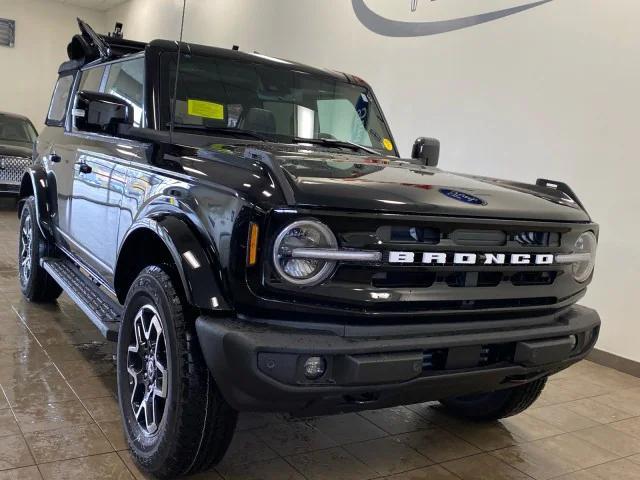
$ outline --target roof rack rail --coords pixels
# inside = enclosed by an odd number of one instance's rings
[[[105,36],[101,36],[110,47],[112,57],[121,57],[125,55],[141,52],[145,50],[147,43],[129,40],[121,38]]]

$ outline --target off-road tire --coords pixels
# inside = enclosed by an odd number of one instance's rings
[[[514,387],[487,393],[445,399],[440,401],[450,413],[463,418],[481,421],[491,421],[516,415],[526,410],[538,399],[546,384],[547,376],[535,381]]]
[[[40,259],[50,254],[52,247],[43,237],[38,225],[38,220],[34,197],[32,196],[24,201],[20,216],[18,259],[19,283],[24,297],[31,302],[44,303],[54,302],[62,293],[62,289],[56,282],[40,265]]]
[[[117,368],[119,403],[129,447],[136,462],[145,470],[160,478],[173,478],[209,469],[222,459],[232,439],[238,415],[222,397],[205,363],[195,331],[194,319],[167,266],[151,266],[144,269],[135,280],[128,293],[117,348]],[[128,371],[131,359],[128,355],[131,342],[135,342],[134,324],[141,321],[139,311],[151,304],[160,316],[166,347],[164,358],[166,363],[168,384],[162,419],[157,424],[156,434],[149,434],[135,416],[131,385],[134,381]],[[161,357],[156,347],[156,357]]]

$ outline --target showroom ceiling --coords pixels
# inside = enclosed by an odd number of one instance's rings
[[[124,3],[129,0],[56,0],[65,4],[78,6],[82,7],[91,8],[104,11],[117,5]]]

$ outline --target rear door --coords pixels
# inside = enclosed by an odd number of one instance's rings
[[[46,119],[46,126],[37,142],[37,153],[45,168],[47,175],[51,219],[57,239],[62,245],[66,244],[66,235],[69,229],[70,207],[70,202],[73,185],[73,166],[75,162],[75,148],[72,141],[65,136],[65,125],[67,121],[69,98],[78,72],[74,71],[62,73],[56,84]]]

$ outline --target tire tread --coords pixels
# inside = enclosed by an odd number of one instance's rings
[[[171,321],[176,334],[177,344],[177,353],[182,359],[177,363],[182,366],[182,370],[178,375],[182,380],[180,384],[182,388],[176,395],[176,415],[175,430],[171,435],[174,440],[161,466],[153,465],[155,462],[137,453],[135,444],[129,440],[133,456],[141,465],[160,478],[174,478],[184,475],[193,474],[210,468],[222,459],[230,443],[235,429],[237,414],[225,401],[216,386],[203,358],[195,331],[194,321],[190,321],[189,312],[185,312],[183,297],[175,287],[170,274],[170,267],[163,265],[146,267],[136,280],[130,292],[129,297],[145,284],[151,277],[159,284],[167,299],[171,309]]]
[[[41,257],[48,254],[52,247],[47,242],[43,237],[38,227],[37,211],[35,207],[35,197],[31,196],[24,201],[20,218],[20,227],[19,236],[22,231],[22,226],[25,210],[28,210],[31,218],[32,228],[32,267],[30,280],[26,286],[21,285],[22,292],[27,300],[36,303],[49,303],[53,302],[61,295],[63,290],[44,268],[41,267],[40,262]]]
[[[516,386],[508,389],[495,391],[488,394],[480,396],[476,402],[454,398],[445,399],[440,402],[450,413],[463,418],[480,421],[492,421],[513,416],[523,412],[531,406],[540,396],[547,382],[547,377],[543,377],[525,384]]]

